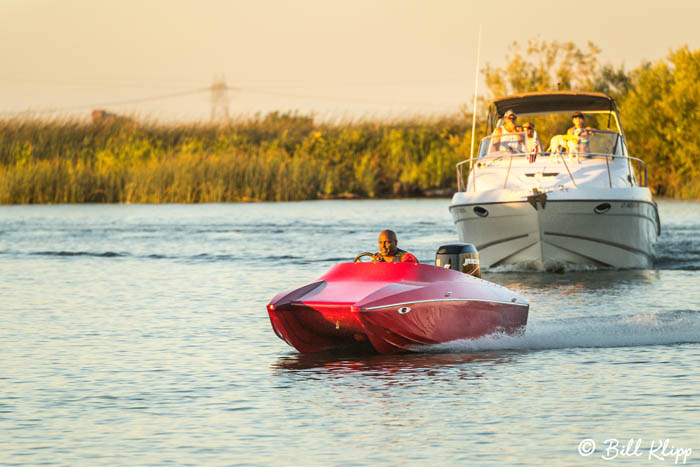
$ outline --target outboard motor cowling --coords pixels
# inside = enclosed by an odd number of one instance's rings
[[[480,261],[478,251],[472,244],[457,243],[455,244],[443,245],[438,248],[435,259],[435,266],[452,269],[481,278]]]

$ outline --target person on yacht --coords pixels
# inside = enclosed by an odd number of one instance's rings
[[[528,151],[530,154],[530,163],[536,162],[535,161],[538,153],[542,153],[542,146],[538,138],[536,133],[534,124],[531,122],[525,122],[522,127],[526,134],[527,143]]]
[[[580,112],[575,112],[572,117],[572,122],[574,126],[567,130],[567,135],[569,138],[570,143],[569,148],[569,152],[586,153],[590,153],[590,140],[592,135],[591,126],[584,127],[584,115]]]
[[[512,110],[508,110],[503,114],[502,125],[496,128],[492,134],[491,141],[491,148],[490,152],[499,151],[505,151],[513,153],[521,153],[525,151],[525,142],[521,133],[522,129],[516,126],[517,116]]]
[[[398,248],[397,246],[398,242],[396,234],[391,230],[383,230],[378,237],[379,251],[373,258],[374,262],[400,262],[419,263],[418,259],[412,254]]]

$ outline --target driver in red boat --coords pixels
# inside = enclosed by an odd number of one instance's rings
[[[391,230],[385,230],[380,233],[378,240],[379,248],[380,252],[373,256],[373,262],[400,262],[419,263],[416,257],[410,253],[400,249],[397,246],[398,242],[396,234]]]

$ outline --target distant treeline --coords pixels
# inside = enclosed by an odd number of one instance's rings
[[[265,200],[282,201],[342,197],[366,197],[419,196],[438,193],[448,194],[456,188],[455,164],[469,157],[472,119],[465,115],[444,118],[335,124],[315,122],[312,117],[290,113],[275,113],[221,125],[205,124],[171,124],[116,118],[102,118],[91,122],[21,118],[0,120],[0,203],[80,203],[85,202],[184,203]],[[679,198],[700,198],[700,52],[683,47],[654,64],[647,63],[631,71],[597,64],[598,49],[591,43],[585,53],[571,43],[534,41],[529,42],[526,54],[520,53],[518,43],[514,43],[505,68],[484,67],[484,73],[491,96],[528,91],[545,91],[554,89],[597,90],[611,94],[618,102],[631,154],[647,162],[650,186],[657,195]],[[478,125],[477,139],[482,137],[483,124]],[[543,133],[561,129],[537,128]]]

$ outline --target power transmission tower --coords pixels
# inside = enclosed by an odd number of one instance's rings
[[[221,121],[228,122],[229,120],[229,107],[228,88],[223,77],[220,77],[215,79],[211,86],[211,122]]]

